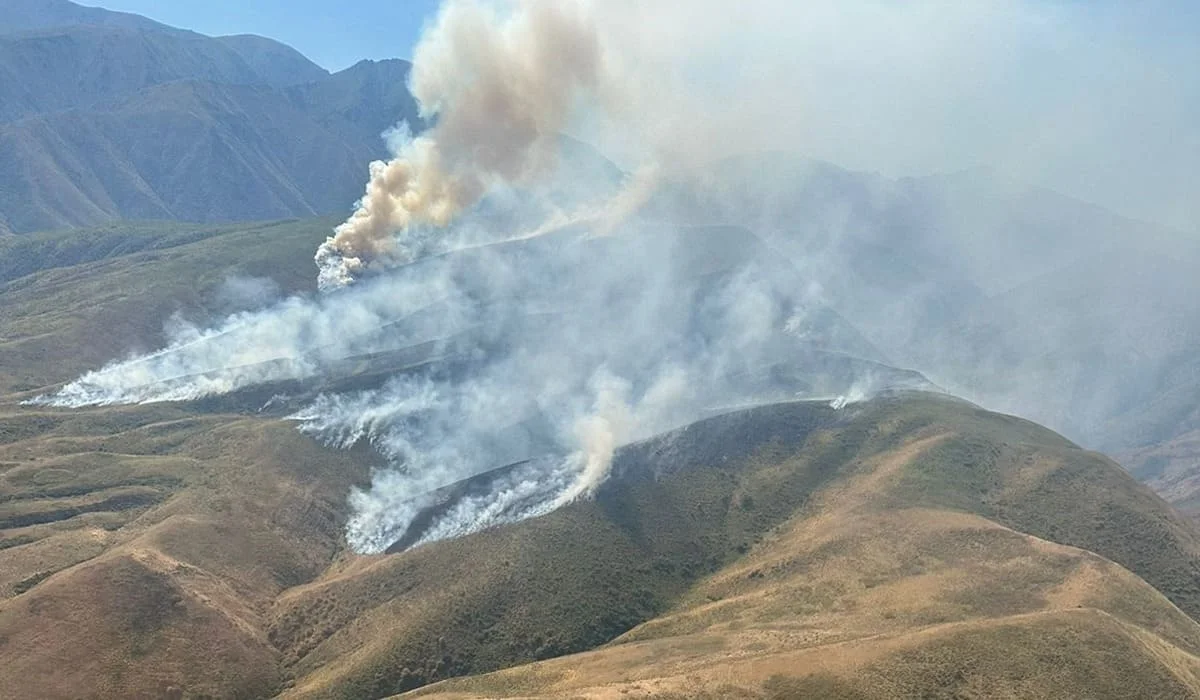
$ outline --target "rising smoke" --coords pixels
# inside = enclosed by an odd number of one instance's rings
[[[381,551],[404,537],[421,514],[440,505],[455,485],[508,465],[520,466],[489,481],[488,489],[458,497],[413,543],[536,514],[591,494],[603,483],[619,446],[733,407],[800,398],[864,397],[877,388],[915,379],[862,358],[872,353],[849,332],[839,341],[837,316],[822,307],[795,270],[741,229],[667,227],[630,221],[609,236],[595,237],[575,226],[436,256],[362,278],[348,288],[233,316],[215,329],[183,331],[165,350],[112,365],[83,377],[46,400],[61,406],[193,399],[250,392],[286,408],[303,431],[336,448],[369,443],[386,459],[369,489],[353,495],[347,538],[360,551]],[[349,389],[375,376],[382,382],[377,388]]]
[[[498,183],[530,184],[554,167],[560,134],[579,101],[602,94],[607,80],[604,51],[585,6],[569,3],[521,2],[502,18],[495,8],[472,2],[448,2],[415,51],[410,87],[424,118],[434,124],[424,135],[402,140],[396,156],[388,162],[372,162],[366,192],[354,213],[316,253],[323,288],[342,286],[377,260],[386,264],[410,261],[422,251],[417,234],[423,226],[443,228]]]
[[[975,399],[1002,396],[962,381],[980,366],[1007,377],[1005,358],[953,346],[973,305],[1068,261],[1039,242],[1025,258],[1000,211],[1029,204],[1017,196],[991,202],[985,223],[953,213],[943,200],[981,202],[939,182],[890,180],[772,154],[738,159],[723,156],[785,145],[860,165],[875,157],[897,168],[924,168],[923,157],[963,141],[1011,154],[1013,142],[961,131],[994,116],[993,83],[976,86],[979,75],[1009,75],[994,57],[1054,26],[1054,14],[1014,0],[966,4],[865,2],[842,11],[829,4],[756,0],[739,6],[738,22],[730,22],[728,3],[527,0],[503,4],[450,0],[427,31],[415,53],[410,85],[429,128],[415,135],[402,126],[390,135],[395,158],[371,164],[366,192],[354,212],[316,252],[321,293],[234,314],[212,327],[178,327],[166,348],[91,372],[42,402],[68,406],[265,395],[305,432],[338,449],[369,442],[383,458],[369,488],[352,493],[347,540],[364,553],[431,541],[546,512],[601,489],[620,446],[730,408],[770,401],[821,397],[840,407],[891,386],[928,386],[919,375],[889,368],[899,362],[929,370]],[[844,36],[856,36],[888,60],[864,61]],[[968,147],[953,153],[951,165],[970,163],[993,152]],[[1069,218],[1094,237],[1103,228],[1074,208]],[[585,135],[624,166],[615,165],[567,134]],[[917,119],[917,133],[903,132],[898,112]],[[833,65],[850,67],[847,76],[824,77]],[[730,39],[734,25],[754,34]]]

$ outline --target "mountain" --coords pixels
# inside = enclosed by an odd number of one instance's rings
[[[363,62],[332,76],[290,48],[259,36],[210,37],[60,0],[0,0],[0,695],[18,697],[542,698],[1200,697],[1200,317],[1195,310],[1200,250],[1183,235],[981,169],[901,180],[776,153],[736,156],[667,182],[626,222],[561,216],[618,194],[628,175],[584,143],[561,136],[562,159],[544,192],[494,191],[446,232],[409,231],[416,258],[368,268],[347,288],[317,292],[312,254],[361,191],[366,162],[385,154],[383,133],[402,120],[421,128],[404,61]]]
[[[1154,499],[1108,461],[1081,453],[1031,425],[913,395],[874,403],[850,420],[809,435],[808,456],[785,447],[760,463],[766,472],[736,473],[731,510],[703,497],[669,504],[661,516],[635,515],[620,521],[638,544],[670,542],[672,517],[707,534],[706,518],[727,518],[713,539],[737,542],[745,523],[767,516],[779,502],[753,485],[778,490],[816,484],[804,508],[736,550],[745,553],[705,574],[663,612],[598,648],[480,676],[451,680],[411,693],[412,697],[470,698],[631,696],[708,698],[1041,697],[1193,697],[1196,693],[1195,624],[1137,577],[1094,552],[1116,553],[1097,539],[1082,545],[1077,519],[1105,519],[1108,508],[1124,517]],[[801,406],[779,406],[717,419],[689,429],[683,454],[713,455],[688,465],[715,464],[721,438],[737,435],[732,444],[744,444],[745,429],[767,438],[771,426],[798,440],[814,422]],[[1123,493],[1086,516],[1074,509],[1110,488]],[[298,685],[295,697],[329,697],[326,672],[317,682]],[[873,438],[860,435],[880,428],[878,421],[903,423],[907,439],[883,430]],[[1044,509],[1061,496],[1071,512],[1055,523]],[[680,487],[686,476],[660,476],[660,496]],[[848,450],[856,464],[821,475]],[[606,513],[629,513],[628,504],[649,502],[627,496]],[[666,556],[657,553],[639,561],[670,571]],[[634,448],[641,460],[661,447],[655,442]],[[1082,488],[1082,498],[1053,495],[1059,489]],[[895,442],[877,453],[872,441]],[[343,588],[332,581],[322,592]],[[716,490],[716,474],[705,485]]]
[[[1194,518],[1200,517],[1200,430],[1188,430],[1166,440],[1138,449],[1132,449],[1121,455],[1122,460],[1138,478],[1144,481],[1182,512]]]
[[[321,81],[328,76],[329,72],[315,64],[298,51],[289,46],[268,38],[255,35],[230,35],[215,38],[237,53],[267,84],[278,87],[285,87]]]
[[[779,153],[741,156],[714,164],[706,175],[664,191],[648,210],[660,218],[747,224],[820,286],[820,299],[844,317],[895,365],[916,369],[944,388],[987,406],[1038,420],[1093,448],[1126,458],[1136,473],[1159,485],[1157,447],[1171,455],[1170,497],[1187,499],[1176,482],[1200,474],[1200,452],[1187,450],[1187,435],[1200,428],[1196,405],[1200,317],[1193,302],[1200,292],[1200,251],[1189,234],[1119,216],[1094,205],[1008,179],[985,169],[920,178],[891,179]]]
[[[119,217],[197,221],[247,220],[341,211],[354,201],[361,186],[364,164],[382,155],[379,134],[334,113],[320,122],[285,94],[265,86],[223,84],[206,81],[176,81],[147,88],[118,103],[82,110],[59,112],[0,126],[0,170],[22,172],[0,192],[0,209],[14,231],[87,225]],[[398,114],[408,105],[394,104]]]
[[[826,400],[723,409],[707,419],[621,448],[596,499],[579,501],[547,515],[385,555],[353,555],[344,541],[351,489],[366,486],[379,457],[364,447],[329,451],[257,402],[200,401],[70,410],[21,405],[18,400],[137,347],[160,347],[163,324],[175,316],[200,320],[265,303],[253,280],[274,279],[274,294],[312,291],[311,251],[328,231],[329,219],[259,225],[113,225],[85,232],[13,237],[0,258],[32,261],[6,272],[0,295],[0,635],[0,686],[20,696],[77,697],[83,687],[98,696],[382,697],[404,691],[449,697],[592,697],[615,693],[667,697],[879,697],[883,696],[1192,697],[1200,691],[1200,531],[1113,462],[1032,423],[937,394],[901,391],[835,410]],[[693,228],[683,266],[699,278],[735,264],[726,228]],[[469,486],[447,491],[447,508],[473,495]],[[522,244],[562,245],[553,237]]]
[[[1131,471],[1184,511],[1196,515],[1200,472],[1200,409],[1195,400],[1200,391],[1200,314],[1193,303],[1200,291],[1195,271],[1200,265],[1200,250],[1193,244],[1151,239],[1085,259],[1005,295],[989,312],[993,324],[1006,323],[1011,343],[1032,351],[1022,364],[1028,379],[1020,385],[1036,386],[1047,416],[1076,429],[1089,443],[1119,457]]]
[[[410,63],[396,59],[378,61],[364,60],[325,79],[295,86],[286,92],[291,101],[320,123],[332,126],[342,123],[350,125],[363,136],[370,136],[376,139],[386,130],[396,125],[398,120],[391,116],[399,108],[414,127],[421,123],[416,119],[416,104],[406,88]]]
[[[165,219],[200,222],[254,220],[345,212],[360,195],[368,162],[388,156],[382,133],[403,120],[420,129],[415,103],[405,88],[409,64],[398,60],[360,63],[333,76],[286,45],[258,36],[211,37],[168,27],[134,16],[85,8],[66,2],[5,2],[10,5],[0,19],[0,229],[13,233],[93,225],[120,219]]]
[[[3,96],[0,121],[11,122],[24,118],[71,109],[84,109],[101,102],[126,98],[145,88],[180,80],[197,79],[229,84],[253,84],[262,80],[234,50],[215,40],[198,35],[85,25],[56,28],[0,37],[0,92]]]
[[[399,118],[415,119],[415,106],[408,94],[373,94],[369,107],[352,101],[361,88],[351,82],[368,73],[372,82],[389,81],[408,66],[397,61],[359,66],[327,79],[329,84],[289,93],[261,85],[232,85],[209,81],[176,81],[145,88],[120,101],[44,115],[0,125],[0,171],[9,173],[0,192],[0,217],[13,232],[89,225],[120,218],[226,221],[342,212],[359,196],[367,162],[386,155],[377,125]],[[322,91],[345,95],[344,106],[313,102],[311,95]]]
[[[1142,447],[1167,439],[1195,426],[1191,391],[1195,386],[1196,344],[1200,339],[1200,317],[1191,301],[1200,290],[1194,271],[1200,262],[1200,248],[1185,242],[1165,244],[1144,238],[1133,244],[1114,246],[1079,259],[994,298],[980,310],[976,332],[989,337],[1003,332],[1009,347],[1024,350],[1025,383],[1042,388],[1038,398],[1046,417],[1066,426],[1100,448],[1109,450]]]
[[[87,7],[65,0],[3,0],[0,4],[0,33],[14,33],[33,30],[80,25],[116,27],[128,29],[188,33],[135,14],[111,11],[97,7]]]

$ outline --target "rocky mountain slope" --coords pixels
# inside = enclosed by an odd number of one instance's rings
[[[210,37],[164,26],[141,18],[63,3],[32,3],[8,0],[0,15],[0,229],[12,233],[90,225],[117,219],[148,218],[205,222],[264,219],[344,212],[360,194],[368,162],[387,155],[382,132],[401,121],[418,124],[415,106],[405,87],[408,64],[402,61],[364,62],[332,76],[289,47],[259,36]]]

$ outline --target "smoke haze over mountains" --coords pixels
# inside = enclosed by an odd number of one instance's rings
[[[44,401],[65,406],[199,399],[267,387],[303,430],[338,448],[369,441],[385,459],[370,489],[353,494],[348,540],[360,551],[382,551],[398,540],[429,541],[536,514],[594,491],[618,447],[735,405],[820,397],[841,406],[884,389],[944,387],[973,400],[1031,416],[1090,440],[1132,403],[1145,400],[1200,331],[1194,312],[1180,309],[1174,336],[1112,336],[1115,320],[1081,313],[1063,321],[1033,311],[1084,288],[1129,284],[1130,249],[1146,262],[1195,254],[1187,234],[1133,221],[1019,181],[1049,182],[1129,212],[1195,231],[1196,108],[1200,99],[1171,77],[1197,55],[1169,36],[1152,53],[1119,29],[1168,6],[1150,3],[1135,9],[1001,0],[977,3],[803,3],[754,1],[731,8],[708,2],[521,2],[499,5],[450,0],[416,51],[410,85],[431,128],[421,133],[392,132],[394,160],[373,165],[360,207],[317,253],[324,293],[272,302],[209,327],[180,327],[166,348],[89,373]],[[857,175],[786,153],[800,152],[856,168],[902,174],[993,163],[998,169],[923,180]],[[1144,304],[1200,291],[1185,274],[1156,280],[1137,272]],[[446,504],[446,489],[483,476],[489,487]],[[1024,298],[1022,290],[1069,278],[1070,290]],[[310,394],[296,386],[330,376],[344,383]],[[430,508],[443,508],[418,534],[409,531]]]

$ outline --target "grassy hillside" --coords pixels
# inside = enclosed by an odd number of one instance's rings
[[[196,697],[262,697],[276,693],[285,674],[277,651],[264,635],[267,611],[274,596],[319,574],[342,548],[345,497],[351,483],[366,480],[366,455],[329,453],[285,424],[235,416],[193,416],[177,409],[161,408],[71,413],[3,409],[0,446],[0,687],[24,697],[169,697],[171,688],[185,688]]]
[[[626,450],[618,459],[619,476],[597,498],[533,521],[383,559],[359,560],[281,598],[272,632],[300,678],[288,697],[369,697],[419,686],[431,680],[589,648],[640,617],[642,623],[600,651],[441,687],[489,696],[560,695],[613,684],[692,696],[702,687],[719,697],[728,682],[754,692],[772,676],[754,668],[824,669],[821,657],[852,641],[913,635],[904,648],[939,657],[943,671],[964,662],[949,634],[975,634],[984,646],[994,629],[1019,637],[1075,641],[1055,658],[1080,657],[1069,671],[1082,678],[1103,661],[1091,645],[1111,651],[1088,632],[1117,640],[1126,626],[1163,641],[1193,674],[1191,654],[1200,651],[1200,627],[1160,593],[1112,561],[1122,562],[1166,590],[1184,610],[1200,614],[1195,589],[1200,543],[1193,529],[1112,463],[1036,426],[941,398],[913,395],[877,401],[846,416],[816,404],[782,405],[718,418]],[[1050,659],[1033,654],[977,670],[982,682],[999,689],[1009,674],[1048,674]],[[1138,651],[1133,677],[1153,677],[1169,689],[1200,689],[1189,674],[1181,680],[1148,652]],[[893,690],[930,689],[939,674],[929,670]],[[767,657],[799,650],[813,663],[769,662]],[[747,661],[746,673],[717,671],[713,660]],[[1048,613],[1079,608],[1103,613],[1060,618]],[[888,696],[884,686],[862,687],[874,697]],[[1127,514],[1109,522],[1098,513]]]
[[[172,687],[202,688],[217,696],[381,697],[443,679],[517,666],[511,671],[434,686],[429,692],[478,696],[644,695],[782,697],[801,692],[877,697],[962,692],[1029,697],[1187,697],[1200,690],[1198,602],[1189,586],[1200,554],[1196,532],[1112,463],[1035,426],[940,397],[916,394],[883,399],[843,412],[806,402],[724,415],[621,451],[613,478],[596,498],[541,518],[392,556],[352,556],[339,545],[346,489],[365,478],[366,454],[325,452],[283,423],[232,415],[203,415],[172,406],[74,411],[8,409],[0,457],[1,570],[0,679],[8,688],[54,675],[51,696],[70,696],[74,687],[148,696]],[[58,658],[88,658],[69,673],[50,672]],[[1092,521],[1093,513],[1125,513],[1127,517]],[[78,635],[74,619],[97,621]]]
[[[810,496],[791,518],[769,530],[742,556],[701,579],[668,610],[597,650],[488,675],[446,682],[412,694],[416,697],[756,698],[993,697],[1194,697],[1200,693],[1200,626],[1143,580],[1097,554],[1025,533],[1088,520],[1081,510],[1135,508],[1180,532],[1162,563],[1179,555],[1197,562],[1195,535],[1110,463],[1064,444],[1058,437],[1032,426],[937,399],[909,397],[872,404],[847,424],[814,433],[797,455],[772,468],[819,462],[821,450],[846,449],[835,477]],[[1118,535],[1085,536],[1092,547],[1158,578]],[[961,460],[963,442],[997,454],[980,462]],[[1096,475],[1127,484],[1101,495],[1089,482]],[[982,516],[1019,501],[1029,504],[999,517],[1014,528]],[[1139,546],[1159,551],[1161,545],[1144,538]],[[1178,600],[1195,613],[1195,599]],[[758,507],[754,493],[741,497]],[[977,488],[981,476],[990,488]]]
[[[161,250],[203,240],[229,232],[243,231],[254,227],[241,224],[218,226],[163,221],[123,222],[87,229],[57,230],[0,238],[0,284],[44,270],[74,266],[151,250]]]
[[[16,405],[17,395],[0,398],[0,655],[4,660],[0,687],[32,697],[154,697],[190,696],[263,697],[279,691],[286,673],[264,632],[266,611],[278,593],[319,575],[342,550],[346,496],[352,484],[365,484],[373,455],[326,451],[285,423],[253,417],[205,413],[179,405],[86,411],[41,410]],[[313,287],[312,252],[334,224],[331,219],[296,222],[211,226],[164,223],[119,224],[80,232],[54,232],[0,239],[0,393],[60,382],[136,348],[161,344],[164,323],[175,313],[197,320],[230,311],[229,281],[269,277],[282,294]]]
[[[311,252],[334,222],[316,220],[230,227],[136,225],[1,241],[8,278],[0,288],[0,552],[0,686],[21,696],[362,698],[412,691],[455,697],[537,696],[784,697],[1010,696],[1015,697],[1189,697],[1200,694],[1200,534],[1114,463],[1031,423],[926,393],[886,396],[839,412],[821,403],[791,403],[732,413],[623,449],[597,499],[574,504],[544,517],[397,554],[365,557],[347,552],[342,537],[350,488],[368,480],[373,453],[328,451],[283,422],[208,404],[64,410],[19,406],[23,392],[65,381],[137,346],[155,346],[171,313],[199,319],[226,311],[221,291],[229,279],[270,277],[283,292],[307,291],[313,284]]]
[[[316,289],[312,253],[336,223],[331,218],[299,221],[212,227],[170,223],[122,224],[79,232],[70,231],[0,239],[0,395],[36,389],[68,380],[139,348],[148,349],[162,345],[164,323],[177,313],[198,323],[229,311],[221,293],[230,278],[270,278],[284,294]]]

